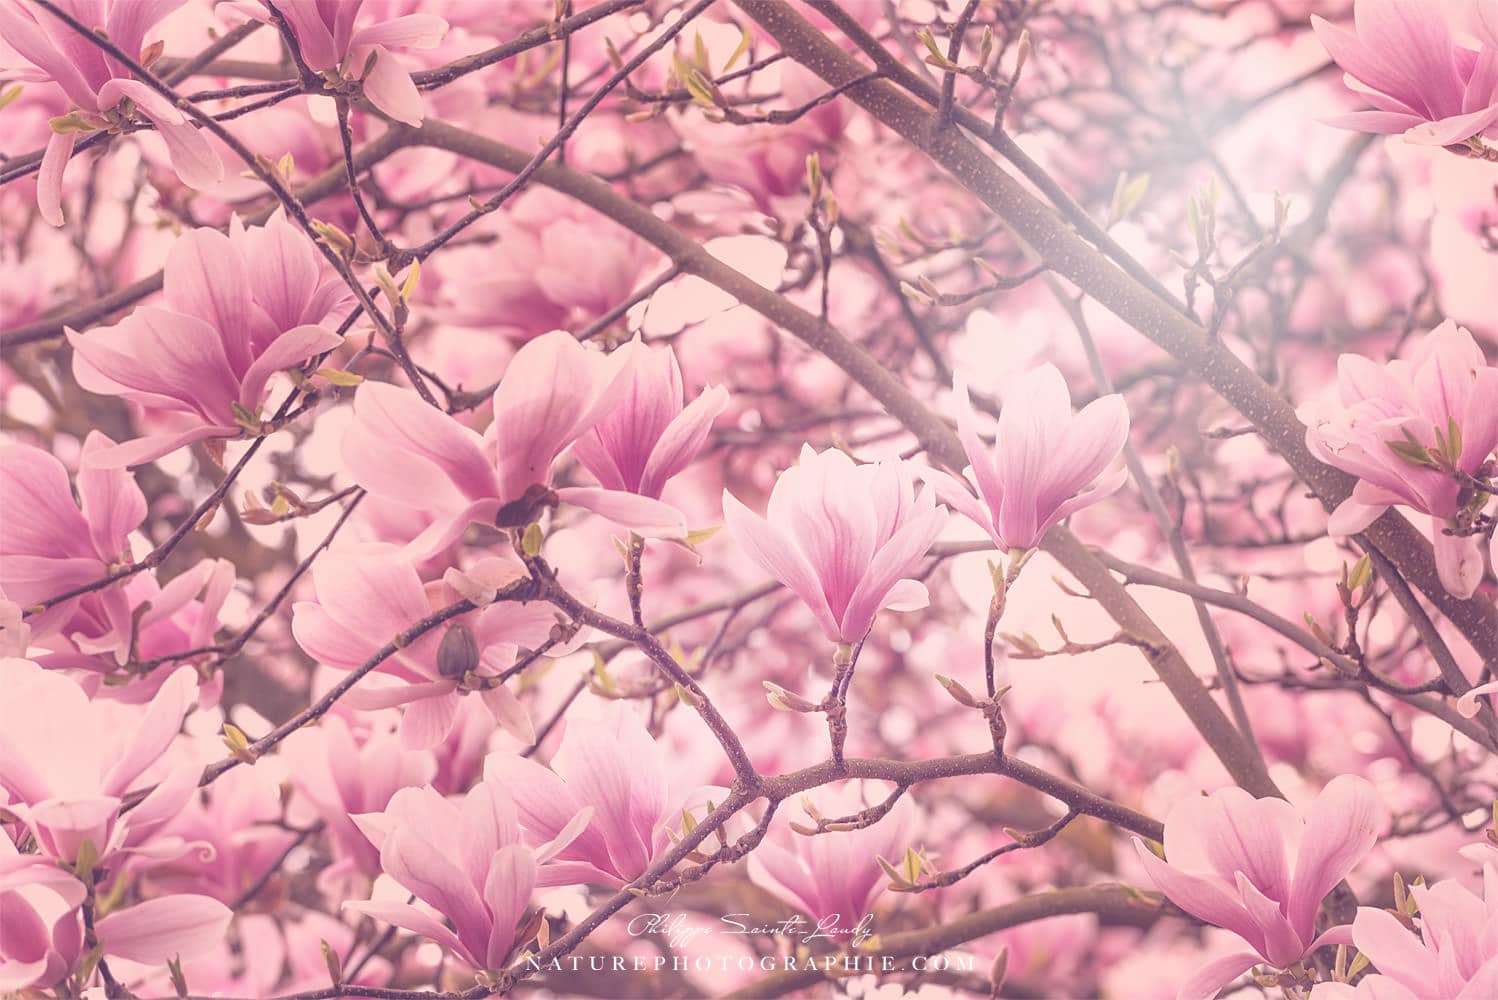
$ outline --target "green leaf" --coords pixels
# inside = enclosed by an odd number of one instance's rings
[[[1417,442],[1411,440],[1387,442],[1387,446],[1398,457],[1412,464],[1422,467],[1435,467],[1436,463],[1431,459],[1428,449]]]
[[[1128,218],[1143,199],[1148,189],[1150,181],[1150,174],[1141,174],[1132,178],[1127,174],[1121,174],[1116,185],[1108,216],[1109,226]]]
[[[748,51],[752,40],[752,34],[745,26],[741,31],[741,38],[737,46],[723,67],[723,73],[728,73]]]
[[[332,384],[341,387],[352,387],[360,385],[364,380],[363,376],[337,368],[325,367],[316,370],[315,374],[322,377]]]
[[[83,116],[83,112],[76,110],[64,115],[52,118],[49,122],[52,132],[59,134],[78,133],[88,133],[97,131],[96,126],[92,124]],[[15,93],[19,97],[19,87]]]
[[[717,525],[704,528],[689,530],[685,538],[685,542],[690,546],[695,547],[704,543],[712,538],[722,529],[722,525]]]
[[[543,537],[541,529],[538,523],[533,522],[525,528],[522,538],[522,551],[529,557],[535,558],[541,551]]]

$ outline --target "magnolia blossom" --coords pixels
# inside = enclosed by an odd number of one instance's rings
[[[282,753],[293,762],[288,772],[299,793],[327,826],[338,861],[336,865],[372,878],[380,873],[378,853],[350,818],[353,814],[383,811],[399,789],[429,783],[436,775],[437,763],[431,752],[406,750],[392,732],[378,731],[357,734],[341,716],[326,717],[317,727],[299,730],[287,739]]]
[[[235,228],[228,236],[203,227],[179,236],[166,261],[164,280],[166,307],[141,306],[115,326],[67,334],[74,351],[73,373],[79,384],[92,392],[123,397],[167,418],[170,428],[95,453],[90,461],[106,468],[145,463],[200,439],[239,437],[247,420],[258,420],[270,377],[340,345],[339,335],[318,325],[346,293],[326,281],[314,251],[283,220],[272,220],[262,232]]]
[[[383,661],[374,674],[342,696],[347,705],[366,710],[405,705],[400,732],[403,745],[410,749],[430,749],[445,740],[457,715],[465,675],[490,678],[514,663],[519,647],[539,647],[556,623],[549,605],[537,602],[525,605],[498,603],[457,617],[417,638]],[[443,583],[423,584],[414,567],[393,545],[372,542],[332,551],[313,566],[315,601],[300,601],[293,606],[292,634],[308,655],[342,672],[355,670],[403,631],[432,613],[463,598]],[[478,692],[498,723],[524,742],[533,742],[534,734],[525,709],[506,686],[497,683]],[[491,560],[513,580],[524,571],[516,562]]]
[[[121,816],[123,797],[167,751],[197,690],[193,670],[185,667],[173,672],[144,710],[114,702],[89,699],[77,684],[26,659],[0,659],[0,673],[5,677],[6,697],[0,700],[0,785],[12,798],[5,808],[31,832],[44,856],[72,864],[88,842],[102,863],[120,850],[149,857],[174,857],[187,849],[184,841],[155,834],[156,829],[177,814],[195,790],[201,769],[195,763],[174,767],[139,804]]]
[[[361,385],[355,396],[355,419],[343,437],[342,458],[349,475],[372,494],[413,509],[433,512],[436,520],[409,545],[418,557],[438,551],[456,539],[470,522],[520,526],[536,518],[544,501],[536,494],[550,487],[553,466],[559,456],[623,400],[633,384],[627,369],[637,362],[642,345],[629,343],[608,355],[589,350],[564,331],[554,331],[525,344],[511,360],[493,398],[494,422],[483,436],[421,400],[413,391],[371,381]],[[590,509],[646,535],[685,536],[682,513],[651,497],[606,488],[568,487],[553,491],[558,501]]]
[[[680,805],[669,802],[666,759],[640,717],[624,702],[614,702],[596,719],[569,722],[549,768],[512,754],[494,753],[485,758],[485,781],[495,782],[511,790],[528,843],[539,844],[556,841],[579,814],[590,811],[592,820],[569,844],[556,852],[555,860],[539,869],[538,886],[596,883],[619,887],[641,875],[657,855],[668,846],[668,824],[680,816]]]
[[[342,908],[362,913],[429,938],[442,945],[476,970],[503,970],[516,944],[516,932],[535,886],[538,863],[547,860],[587,823],[587,812],[578,814],[557,841],[532,851],[523,845],[515,806],[503,784],[487,777],[456,803],[427,786],[400,789],[383,812],[355,815],[352,819],[379,850],[384,872],[451,923],[452,930],[427,911],[412,904],[377,899],[345,902]]]
[[[898,861],[912,845],[915,809],[911,799],[902,796],[888,814],[872,825],[834,835],[805,836],[779,824],[748,860],[751,880],[817,922],[847,933],[862,922],[889,880],[876,860]],[[831,819],[860,812],[884,796],[883,791],[870,794],[862,782],[850,782],[838,788],[822,788],[807,797],[824,817]]]
[[[804,445],[798,465],[783,472],[772,489],[766,518],[755,514],[726,490],[723,495],[725,523],[737,543],[760,567],[795,593],[813,614],[829,640],[839,643],[858,643],[868,631],[877,612],[886,608],[907,612],[925,607],[929,600],[925,585],[907,577],[917,566],[946,522],[947,510],[937,507],[929,489],[916,493],[911,466],[899,460],[857,465],[844,453],[833,448],[819,453]]]
[[[76,877],[40,856],[19,854],[8,837],[0,836],[0,991],[22,991],[55,987],[70,975],[86,951],[81,907],[88,891]],[[101,916],[95,921],[94,934],[103,957],[159,966],[174,958],[195,956],[221,942],[233,915],[226,905],[206,896],[181,894],[154,898]]]
[[[1033,549],[1049,529],[1068,516],[1113,494],[1128,479],[1123,468],[1105,473],[1126,442],[1130,417],[1121,395],[1101,396],[1073,416],[1066,380],[1053,365],[1045,364],[1025,375],[1023,395],[1016,393],[1005,404],[999,416],[995,448],[990,452],[978,436],[977,421],[963,376],[957,375],[954,387],[959,437],[970,464],[967,484],[934,469],[926,473],[942,500],[985,529],[1001,551]]]
[[[1498,122],[1498,39],[1490,38],[1477,52],[1456,44],[1444,15],[1428,0],[1355,0],[1353,32],[1313,15],[1311,21],[1316,35],[1345,74],[1349,86],[1370,100],[1375,108],[1330,118],[1331,124],[1360,131],[1382,134],[1404,133],[1409,140],[1430,145],[1454,145],[1485,132]],[[1487,0],[1478,0],[1477,9],[1481,12]],[[1487,10],[1490,25],[1498,19]]]
[[[1377,973],[1364,976],[1355,987],[1337,983],[1318,984],[1312,991],[1312,1000],[1484,1000],[1498,995],[1498,869],[1491,864],[1483,866],[1485,900],[1453,879],[1430,886],[1415,884],[1408,889],[1418,907],[1419,931],[1415,932],[1387,910],[1360,906],[1352,927],[1352,942],[1371,962]]]
[[[211,644],[220,624],[221,610],[235,582],[235,566],[226,559],[204,560],[178,574],[163,587],[153,573],[136,573],[121,588],[129,612],[122,618],[97,616],[95,608],[109,605],[109,599],[91,593],[80,600],[79,610],[61,631],[67,640],[49,639],[36,643],[50,652],[35,651],[34,658],[46,668],[78,671],[74,676],[92,697],[111,697],[137,704],[151,698],[170,674],[164,670],[153,670],[144,674],[119,668],[128,664],[133,653],[137,663],[199,650]],[[211,704],[222,687],[223,675],[218,673],[199,687],[199,704]]]
[[[103,434],[93,430],[85,441],[83,462],[76,478],[77,501],[64,464],[43,449],[15,443],[0,443],[0,591],[24,609],[106,576],[113,566],[130,560],[129,536],[147,516],[146,500],[128,471],[95,469],[89,459],[115,445]],[[62,629],[81,614],[94,624],[88,631],[97,644],[111,648],[128,635],[130,604],[122,590],[114,588],[66,601],[27,619],[35,641]]]
[[[1498,368],[1490,367],[1470,333],[1448,320],[1423,339],[1408,360],[1393,360],[1382,366],[1360,355],[1344,354],[1339,358],[1337,399],[1324,398],[1303,404],[1297,414],[1307,425],[1307,445],[1318,458],[1359,478],[1352,495],[1333,512],[1328,529],[1336,536],[1359,532],[1394,504],[1406,505],[1432,518],[1436,560],[1442,584],[1456,597],[1470,597],[1483,574],[1482,536],[1466,531],[1461,521],[1472,493],[1463,478],[1477,473],[1498,445]]]
[[[23,0],[0,0],[0,36],[27,62],[3,75],[14,78],[56,81],[76,110],[54,122],[38,175],[37,204],[43,219],[53,226],[62,226],[61,197],[62,178],[79,134],[130,122],[136,112],[154,125],[164,141],[178,177],[191,188],[207,189],[223,178],[223,165],[205,137],[170,100],[131,76],[130,71],[86,37],[50,13]],[[63,0],[58,6],[90,29],[102,28],[111,42],[128,55],[137,56],[143,51],[146,33],[185,0],[150,2],[143,0]]]
[[[683,406],[683,378],[674,352],[670,347],[650,348],[640,345],[625,371],[626,389],[622,400],[574,443],[573,454],[604,488],[659,499],[666,482],[689,465],[703,447],[713,422],[728,404],[729,392],[722,386],[707,387],[691,404]]]
[[[175,958],[196,955],[211,948],[222,941],[234,913],[225,904],[208,896],[189,894],[176,894],[148,899],[126,909],[111,912],[96,921],[95,930],[103,955],[151,966],[162,965]]]
[[[79,909],[88,892],[76,877],[40,855],[20,854],[9,837],[0,835],[0,991],[50,988],[67,976],[83,944],[83,930]]]
[[[302,62],[312,71],[360,79],[363,93],[376,108],[395,120],[418,127],[424,116],[421,97],[409,72],[391,53],[391,49],[437,47],[448,29],[447,21],[431,13],[413,13],[361,28],[353,28],[365,0],[260,0],[264,11],[248,3],[235,4],[241,11],[258,20],[268,21],[267,10],[281,15],[294,35]]]
[[[1239,788],[1227,787],[1206,796],[1186,799],[1173,808],[1165,820],[1164,862],[1135,837],[1138,854],[1155,885],[1175,904],[1200,919],[1238,934],[1253,950],[1231,954],[1206,965],[1181,986],[1176,1000],[1207,1000],[1237,976],[1261,962],[1280,970],[1296,963],[1325,943],[1346,943],[1348,927],[1337,927],[1316,938],[1313,925],[1320,902],[1374,846],[1385,815],[1373,787],[1360,776],[1342,775],[1327,783],[1303,819],[1289,803],[1277,798],[1255,799]]]
[[[0,444],[0,591],[20,607],[29,607],[95,581],[131,561],[129,536],[146,516],[146,500],[127,470],[96,468],[92,459],[115,445],[96,430],[87,437],[75,481],[78,497],[75,501],[66,467],[48,452],[21,444]],[[62,602],[23,621],[29,635],[10,652],[19,656],[32,651],[37,662],[50,669],[77,670],[87,691],[136,702],[150,698],[169,674],[162,670],[122,678],[116,669],[133,654],[142,661],[205,647],[217,629],[220,609],[234,582],[234,566],[226,560],[205,560],[173,577],[164,588],[150,572],[137,573],[122,585],[99,589]],[[103,676],[112,674],[110,685],[102,686]]]

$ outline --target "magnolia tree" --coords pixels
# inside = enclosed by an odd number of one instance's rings
[[[0,0],[0,395],[0,994],[28,997],[904,996],[1478,1000],[1498,996],[1498,365],[1498,0]]]

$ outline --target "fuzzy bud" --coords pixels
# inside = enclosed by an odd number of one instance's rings
[[[476,640],[470,630],[462,624],[453,624],[448,627],[439,646],[437,657],[437,666],[439,674],[444,677],[455,678],[461,677],[478,666],[480,651]]]

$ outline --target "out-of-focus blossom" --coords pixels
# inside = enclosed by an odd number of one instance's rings
[[[429,13],[412,13],[356,29],[354,25],[364,0],[261,0],[265,12],[248,3],[235,4],[247,15],[268,22],[267,10],[281,15],[294,35],[302,61],[314,72],[361,80],[363,93],[375,107],[393,119],[416,127],[421,124],[424,114],[421,97],[409,72],[392,53],[392,49],[437,47],[449,27],[444,19]]]
[[[31,988],[43,989],[55,985],[68,975],[84,941],[79,909],[88,892],[78,879],[43,856],[19,853],[9,837],[0,834],[0,991],[19,991]]]
[[[666,482],[691,463],[704,444],[714,420],[727,405],[730,396],[724,386],[710,386],[688,405],[683,405],[683,378],[674,352],[670,347],[650,348],[641,345],[626,370],[626,393],[616,406],[575,442],[573,454],[605,489],[627,492],[659,499]]]
[[[782,472],[771,492],[766,517],[757,515],[726,490],[722,498],[726,525],[737,543],[759,566],[790,589],[809,608],[830,641],[853,644],[863,639],[880,609],[917,610],[928,605],[925,585],[907,577],[917,566],[946,522],[946,510],[936,506],[931,490],[916,491],[911,466],[899,460],[857,465],[844,453],[832,448],[820,453],[803,446],[798,465]]]
[[[1312,15],[1313,29],[1333,60],[1343,69],[1349,86],[1368,98],[1375,108],[1331,118],[1329,124],[1377,134],[1403,133],[1410,141],[1433,145],[1453,145],[1483,133],[1498,122],[1498,44],[1490,41],[1475,52],[1456,44],[1444,14],[1428,0],[1355,0],[1353,32]]]
[[[1030,372],[1024,379],[1024,395],[1008,399],[999,415],[995,448],[990,451],[981,440],[965,381],[959,374],[954,385],[959,436],[970,465],[967,484],[935,469],[926,473],[942,501],[984,528],[1001,551],[1034,549],[1049,529],[1068,516],[1113,494],[1127,481],[1126,469],[1104,472],[1121,451],[1128,435],[1129,415],[1121,395],[1101,396],[1073,415],[1069,391],[1059,370],[1047,363]]]
[[[43,219],[53,226],[62,226],[61,193],[63,175],[79,135],[131,122],[136,112],[154,125],[166,144],[176,175],[191,188],[205,189],[220,181],[224,167],[204,135],[171,101],[131,75],[129,70],[87,38],[49,12],[19,0],[0,0],[0,35],[26,62],[8,75],[26,80],[55,80],[75,107],[75,112],[54,121],[37,180],[37,204]],[[127,55],[138,56],[143,50],[147,32],[185,0],[97,0],[92,4],[74,0],[58,5],[90,29],[103,28],[110,41]]]
[[[1448,320],[1425,337],[1408,360],[1393,360],[1382,366],[1357,354],[1344,354],[1339,358],[1337,398],[1322,398],[1304,404],[1297,413],[1307,425],[1307,445],[1319,459],[1359,478],[1352,495],[1333,512],[1328,529],[1335,535],[1356,534],[1380,516],[1390,505],[1401,504],[1432,517],[1437,566],[1443,586],[1456,597],[1470,597],[1484,573],[1481,538],[1462,520],[1472,515],[1468,500],[1473,494],[1465,479],[1480,470],[1498,444],[1498,368],[1490,367],[1470,333]]]
[[[493,397],[494,421],[485,437],[424,402],[414,392],[370,381],[360,386],[355,399],[355,420],[343,437],[342,456],[350,476],[373,495],[438,514],[434,523],[411,543],[413,553],[430,553],[452,542],[470,522],[520,526],[539,515],[557,458],[622,400],[629,388],[628,367],[636,362],[641,345],[628,343],[608,356],[588,349],[564,331],[553,331],[524,345],[512,359]],[[605,488],[567,487],[552,491],[559,502],[584,507],[647,535],[682,536],[686,530],[681,513],[654,498]]]
[[[897,862],[911,845],[916,810],[909,796],[902,796],[888,814],[872,825],[841,833],[809,837],[796,833],[783,824],[776,826],[749,858],[751,880],[817,922],[848,935],[870,914],[873,903],[889,881],[876,858]],[[834,788],[824,788],[808,795],[820,813],[829,819],[857,813],[886,796],[882,789],[866,794],[861,781]]]
[[[200,794],[191,797],[180,812],[162,827],[162,832],[192,843],[195,849],[177,859],[151,867],[146,879],[155,891],[203,894],[231,904],[282,860],[285,849],[294,841],[297,835],[280,824],[282,813],[280,775],[266,767],[237,768],[220,776]]]
[[[1164,862],[1135,837],[1137,852],[1154,883],[1173,903],[1202,920],[1235,933],[1253,948],[1208,963],[1181,986],[1177,1000],[1207,1000],[1237,976],[1261,962],[1283,970],[1325,943],[1345,943],[1348,927],[1333,928],[1317,939],[1314,932],[1315,915],[1322,900],[1373,847],[1384,821],[1384,810],[1372,786],[1362,777],[1342,775],[1327,783],[1303,819],[1289,803],[1277,798],[1257,799],[1233,786],[1182,801],[1172,809],[1165,822]]]
[[[416,905],[377,899],[344,903],[344,909],[362,913],[428,938],[444,946],[476,970],[502,970],[516,944],[515,935],[536,884],[537,866],[566,843],[549,844],[533,852],[523,844],[515,806],[502,783],[486,778],[457,802],[443,797],[429,786],[399,789],[384,811],[351,817],[379,850],[384,872],[451,923],[453,930]],[[568,829],[573,836],[586,820],[585,815]]]
[[[175,766],[137,806],[121,816],[122,797],[134,787],[141,775],[161,758],[178,732],[196,691],[194,672],[188,667],[175,671],[145,708],[88,698],[75,682],[25,659],[0,660],[7,696],[0,700],[0,784],[12,797],[6,808],[32,833],[42,854],[62,862],[74,863],[87,841],[102,862],[119,850],[150,857],[174,857],[187,848],[179,838],[160,837],[158,828],[177,814],[195,790],[200,769],[196,764]]]
[[[75,501],[67,470],[60,461],[43,449],[15,443],[0,444],[0,587],[8,599],[25,608],[97,580],[130,558],[128,535],[138,527],[148,512],[145,498],[128,471],[93,468],[89,458],[114,446],[112,440],[94,430],[85,441],[83,462],[76,479],[79,500]],[[108,634],[129,627],[128,599],[120,589],[114,587],[88,596],[94,617]],[[86,599],[74,597],[26,620],[37,640],[65,626]]]
[[[278,228],[252,235],[241,229],[238,240],[202,227],[179,237],[168,258],[164,277],[167,307],[141,306],[116,325],[83,333],[67,331],[74,350],[74,375],[80,385],[98,394],[119,396],[170,417],[171,428],[93,453],[90,462],[105,467],[138,465],[204,438],[230,438],[245,433],[245,422],[258,420],[270,377],[337,346],[342,337],[306,319],[316,315],[318,321],[342,296],[325,282],[311,250]],[[294,318],[303,322],[284,330],[280,323]]]
[[[317,727],[300,730],[287,739],[282,752],[292,763],[288,771],[295,786],[325,823],[340,865],[371,878],[380,873],[378,853],[349,817],[353,814],[383,811],[399,788],[428,784],[435,776],[438,765],[430,752],[406,750],[392,732],[372,731],[359,740],[344,719],[334,716],[324,719]]]
[[[556,329],[581,329],[627,300],[646,276],[659,268],[659,255],[640,237],[573,199],[545,189],[531,189],[521,195],[492,223],[498,239],[509,250],[498,259],[486,246],[458,247],[433,258],[432,272],[441,282],[438,312],[444,321],[464,327],[500,332],[515,341],[526,341]],[[495,127],[516,125],[507,117]],[[639,136],[631,129],[631,146]]]
[[[1312,992],[1312,1000],[1483,1000],[1498,995],[1498,867],[1484,865],[1484,899],[1453,879],[1430,886],[1413,885],[1408,889],[1418,907],[1418,934],[1387,910],[1360,906],[1352,926],[1352,942],[1378,972],[1363,977],[1355,987],[1336,983],[1318,984]]]
[[[429,749],[444,741],[456,717],[465,676],[490,679],[514,663],[519,647],[536,648],[547,638],[556,620],[549,605],[535,601],[529,604],[500,603],[458,616],[442,626],[430,630],[383,661],[376,671],[342,697],[348,705],[367,710],[405,705],[400,731],[402,744],[410,749]],[[328,666],[345,671],[355,670],[403,631],[439,609],[460,601],[462,596],[440,582],[424,585],[414,568],[393,545],[370,543],[329,552],[312,569],[316,600],[296,602],[293,609],[292,634],[308,654]],[[493,684],[478,692],[500,725],[525,742],[534,740],[528,713],[504,684]],[[504,563],[511,580],[524,572],[517,562]]]
[[[534,844],[571,839],[552,861],[539,869],[538,886],[597,883],[618,887],[637,878],[668,844],[668,826],[680,814],[668,800],[667,762],[639,716],[624,702],[615,702],[596,720],[575,719],[569,723],[549,768],[512,754],[494,753],[485,760],[485,778],[511,790],[527,840]],[[582,812],[591,811],[591,822],[574,840],[563,834]]]
[[[786,110],[812,108],[788,125],[732,125],[703,123],[691,128],[688,139],[695,161],[714,180],[740,189],[749,195],[757,209],[767,214],[788,218],[798,210],[804,212],[808,157],[816,153],[830,159],[849,119],[847,105],[836,101],[813,105],[828,89],[817,74],[796,63],[783,63],[778,67],[781,102]]]

